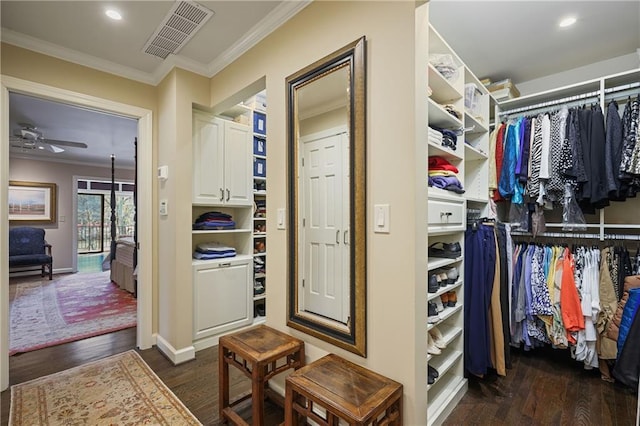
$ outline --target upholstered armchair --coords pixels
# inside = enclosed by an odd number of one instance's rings
[[[41,275],[43,278],[48,271],[49,280],[52,280],[52,246],[45,241],[45,230],[40,228],[26,227],[17,227],[9,230],[9,268],[38,266],[41,271]]]

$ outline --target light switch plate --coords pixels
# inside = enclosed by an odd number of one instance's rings
[[[286,221],[285,209],[283,208],[278,208],[277,211],[277,229],[282,230],[286,229],[285,221]]]
[[[375,204],[374,207],[374,216],[373,220],[375,233],[390,233],[389,221],[390,223],[390,209],[388,204]]]

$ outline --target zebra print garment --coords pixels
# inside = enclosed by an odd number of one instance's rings
[[[551,117],[551,133],[550,156],[551,160],[550,169],[550,178],[547,185],[548,198],[553,201],[559,201],[562,197],[564,186],[564,179],[560,169],[561,157],[563,146],[566,142],[564,137],[566,121],[568,114],[568,108],[565,106]]]
[[[529,179],[527,182],[527,191],[531,199],[535,199],[539,194],[539,181],[541,161],[543,132],[542,132],[543,114],[539,114],[536,118],[534,126],[534,136],[530,147],[529,168]]]
[[[640,110],[640,94],[637,99],[629,102],[625,108],[623,119],[623,135],[624,139],[623,146],[623,159],[621,169],[625,172],[636,175],[640,174],[640,146],[638,142],[638,137],[640,133],[638,130]]]

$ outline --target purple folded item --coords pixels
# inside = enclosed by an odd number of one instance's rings
[[[442,189],[447,190],[461,194],[465,192],[460,182],[457,177],[453,176],[428,176],[428,182],[429,186],[431,186]]]

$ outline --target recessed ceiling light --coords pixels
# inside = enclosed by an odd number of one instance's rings
[[[121,20],[122,18],[121,14],[117,11],[113,9],[108,9],[105,13],[108,17],[114,20]]]
[[[574,17],[567,17],[563,19],[562,19],[559,24],[559,27],[563,28],[568,27],[576,23],[576,18]]]

